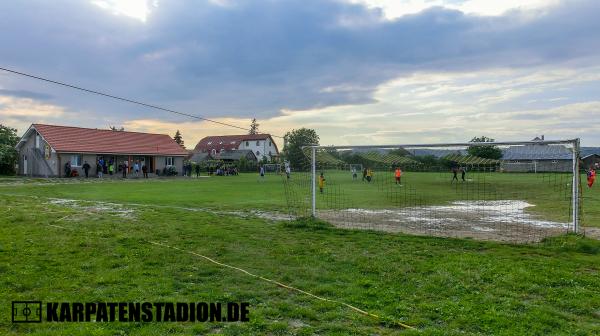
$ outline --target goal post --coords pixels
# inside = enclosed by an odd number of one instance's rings
[[[579,171],[580,149],[580,139],[579,138],[572,140],[572,147],[572,163],[573,167],[572,172],[573,172],[572,193],[572,207],[573,233],[579,233],[579,190],[580,182],[579,184],[580,175]]]
[[[579,139],[559,140],[372,145],[322,146],[307,146],[303,148],[306,157],[299,162],[289,162],[294,172],[293,177],[284,179],[288,208],[291,214],[300,216],[305,214],[328,221],[336,226],[357,229],[380,230],[425,235],[469,237],[505,241],[537,241],[551,235],[568,232],[580,233],[580,180]],[[361,167],[357,178],[347,172],[353,167]],[[491,158],[484,149],[500,152],[499,157]],[[533,166],[535,169],[523,169],[514,163]]]

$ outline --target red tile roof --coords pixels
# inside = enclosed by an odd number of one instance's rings
[[[244,141],[250,141],[263,140],[270,139],[278,153],[277,147],[270,134],[245,134],[243,135],[210,136],[204,138],[199,141],[194,150],[196,152],[209,152],[214,148],[218,153],[221,149],[230,150],[234,150],[238,149],[241,142]]]
[[[156,134],[122,131],[115,131],[109,130],[39,124],[33,124],[32,127],[36,129],[55,151],[59,152],[80,153],[115,154],[131,154],[156,155],[187,156],[188,152],[173,140],[170,136],[162,134]]]

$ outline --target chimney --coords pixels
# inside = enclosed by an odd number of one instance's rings
[[[544,138],[544,135],[541,135],[541,139],[543,142]]]

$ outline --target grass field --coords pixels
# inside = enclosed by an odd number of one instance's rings
[[[335,229],[325,224],[306,221],[273,221],[253,216],[250,210],[282,211],[286,204],[281,179],[273,174],[260,184],[254,174],[236,177],[213,177],[195,180],[107,181],[44,180],[12,178],[0,179],[0,320],[0,334],[69,334],[90,335],[140,334],[149,335],[180,334],[274,335],[421,334],[433,335],[472,334],[526,334],[587,335],[600,333],[600,241],[570,235],[550,239],[536,245],[517,245]],[[74,323],[10,324],[10,301],[33,300],[66,302],[123,301],[150,302],[250,301],[250,323]],[[212,263],[186,252],[201,254],[327,298],[343,301],[384,317],[383,321],[364,316],[339,304],[324,302]],[[600,215],[595,209],[600,193],[593,189],[584,194],[584,217],[586,226],[600,226]],[[418,329],[405,331],[390,320],[401,321]],[[157,242],[181,249],[185,252],[150,243]],[[425,175],[414,175],[415,179],[433,180]]]
[[[255,174],[243,174],[237,177],[227,177],[203,178],[190,184],[188,180],[156,180],[149,183],[135,179],[131,187],[123,188],[119,180],[103,183],[60,183],[65,181],[60,179],[54,184],[42,179],[30,179],[26,181],[16,178],[0,179],[4,191],[17,195],[29,195],[34,194],[39,196],[112,202],[176,206],[226,210],[230,211],[256,209],[268,211],[287,212],[287,204],[280,176],[268,174],[266,180],[259,183]],[[425,204],[442,204],[461,199],[484,199],[494,194],[503,199],[521,199],[537,206],[526,209],[550,220],[569,221],[570,208],[570,179],[568,174],[511,174],[469,173],[467,183],[449,184],[451,175],[447,173],[407,172],[403,178],[403,187],[397,188],[392,185],[393,177],[391,173],[376,172],[375,181],[371,184],[352,181],[349,172],[325,171],[327,179],[327,189],[337,188],[344,191],[344,200],[334,206],[360,206],[366,208],[386,208],[395,206],[393,200],[386,196],[386,189],[400,190],[405,189],[414,189]],[[600,227],[600,187],[588,189],[583,182],[583,197],[582,224],[589,227]],[[308,197],[309,174],[293,174],[296,179],[301,179],[304,187],[303,196]],[[317,199],[319,209],[333,206],[327,193]],[[10,188],[11,184],[19,188]]]

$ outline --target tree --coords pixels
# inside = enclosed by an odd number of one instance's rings
[[[433,155],[427,155],[423,156],[415,156],[411,158],[421,163],[426,167],[429,168],[436,167],[442,165],[441,160],[440,160]]]
[[[284,158],[290,162],[290,165],[296,169],[307,170],[310,168],[310,159],[306,157],[302,149],[303,146],[315,145],[319,145],[319,137],[314,129],[301,128],[286,133],[284,137],[284,145],[283,154]]]
[[[123,131],[125,130],[124,127],[119,127],[111,125],[109,125],[109,128],[114,131]]]
[[[502,152],[500,148],[494,145],[480,146],[474,145],[469,147],[467,151],[469,155],[471,155],[483,158],[498,160],[502,158]],[[481,137],[475,137],[469,142],[478,143],[487,143],[494,142],[495,140],[482,135]]]
[[[410,155],[410,152],[409,152],[403,148],[395,148],[397,149],[393,149],[388,152],[390,154],[400,156],[405,156]]]
[[[183,141],[182,136],[179,130],[177,130],[173,138],[180,146],[184,147],[184,139]]]
[[[249,134],[257,134],[259,133],[258,126],[259,128],[259,123],[258,125],[256,118],[253,118],[251,122],[250,128],[249,130]]]
[[[326,152],[335,158],[340,159],[341,159],[340,153],[334,148],[325,148],[325,152]]]
[[[15,174],[15,165],[18,159],[18,153],[15,147],[19,140],[16,129],[9,127],[0,124],[0,175],[11,175]]]

